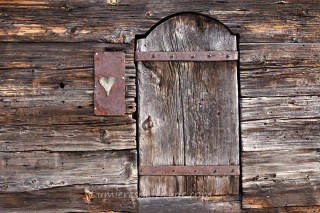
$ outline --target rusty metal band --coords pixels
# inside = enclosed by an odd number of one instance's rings
[[[236,51],[206,51],[204,52],[136,52],[135,56],[135,60],[138,61],[229,61],[238,60],[238,52]]]
[[[239,176],[240,174],[240,167],[238,166],[230,166],[232,165],[226,166],[149,166],[143,165],[145,166],[139,166],[139,175],[146,176],[195,176],[199,175],[208,176]]]

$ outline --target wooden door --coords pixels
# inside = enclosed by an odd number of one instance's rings
[[[138,70],[138,119],[139,171],[139,192],[141,197],[150,196],[202,196],[239,194],[239,144],[238,111],[237,60],[237,43],[236,36],[231,34],[229,30],[219,22],[209,17],[197,14],[185,13],[173,17],[159,24],[145,38],[137,40],[136,58]]]

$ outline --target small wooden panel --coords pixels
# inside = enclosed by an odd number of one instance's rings
[[[94,113],[97,115],[123,115],[126,109],[125,104],[125,52],[99,52],[94,54],[95,72],[95,79],[94,102]]]

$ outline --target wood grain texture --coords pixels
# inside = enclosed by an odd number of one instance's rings
[[[135,132],[133,127],[135,107],[136,86],[135,82],[136,70],[133,62],[134,42],[136,34],[144,34],[155,24],[163,18],[180,11],[194,11],[209,15],[221,21],[234,33],[240,33],[240,80],[242,104],[241,116],[244,154],[245,206],[252,207],[295,205],[318,205],[319,196],[318,147],[318,135],[319,58],[320,45],[319,34],[320,5],[318,1],[310,0],[275,1],[229,0],[225,1],[203,0],[198,1],[184,0],[169,1],[125,0],[118,0],[116,4],[110,4],[106,1],[89,1],[81,0],[67,1],[41,0],[7,1],[1,0],[0,8],[0,156],[10,154],[35,156],[32,160],[40,162],[47,152],[55,159],[58,150],[79,151],[102,154],[101,150],[124,149],[134,149],[133,140]],[[73,183],[82,185],[71,185],[24,192],[0,193],[0,212],[96,212],[109,210],[135,212],[136,204],[128,200],[105,198],[103,192],[111,190],[137,193],[137,183],[122,185],[112,184],[92,185],[86,174],[83,182],[81,176],[74,177]],[[105,50],[126,51],[126,96],[127,116],[115,117],[93,117],[93,53]],[[241,210],[244,212],[280,212],[320,212],[319,206]],[[85,203],[85,189],[101,191],[100,200],[92,199],[91,204]],[[35,166],[30,170],[25,169],[14,174],[22,184],[37,167]],[[90,170],[102,176],[99,165],[103,162],[96,157],[90,163]],[[280,171],[277,176],[290,176],[282,186],[276,176],[270,181],[269,172]],[[63,171],[65,178],[85,171],[77,171],[77,164],[84,166],[84,162],[76,162],[72,171]],[[111,162],[124,159],[115,155],[109,158]],[[1,163],[0,173],[4,178],[7,172]],[[264,195],[269,186],[268,194],[269,198]],[[256,180],[257,174],[264,178]],[[118,163],[114,167],[124,168]],[[58,174],[56,167],[52,173]],[[256,183],[263,186],[260,190]],[[292,166],[298,162],[297,168]],[[85,158],[73,157],[80,160]],[[39,139],[38,135],[46,139]],[[63,159],[67,159],[65,153]]]
[[[0,127],[1,138],[0,139],[0,149],[7,152],[32,151],[87,151],[110,150],[136,149],[135,134],[136,128],[132,120],[131,124],[122,124],[114,126],[115,125],[102,122],[97,124],[91,123],[83,124],[71,123],[63,125],[62,124],[56,125],[4,125]]]
[[[319,149],[315,148],[305,149],[295,149],[288,145],[286,149],[275,151],[253,152],[245,152],[242,154],[243,172],[243,198],[242,202],[243,208],[264,208],[273,207],[296,206],[306,206],[319,205],[320,197],[319,191],[320,183],[320,176]]]
[[[238,165],[239,161],[238,130],[237,79],[236,62],[138,62],[139,102],[139,148],[141,165]],[[207,17],[193,14],[186,14],[174,17],[161,24],[148,34],[146,38],[138,40],[138,50],[143,52],[152,51],[179,52],[194,51],[236,50],[236,38],[221,24]],[[222,194],[237,194],[239,189],[239,177],[185,177],[140,177],[140,195],[145,196],[172,196],[176,193],[185,192],[189,194],[197,192],[209,192],[215,195]],[[152,122],[153,126],[145,128],[146,124]]]
[[[320,47],[320,43],[310,44],[266,44],[240,44],[240,73],[241,97],[259,97],[263,96],[268,97],[277,96],[320,95],[319,89],[320,55],[319,56]]]
[[[1,12],[0,35],[0,41],[56,41],[76,42],[90,41],[123,43],[128,43],[132,42],[136,34],[143,34],[156,23],[162,19],[177,12],[194,11],[213,16],[224,23],[235,33],[241,33],[240,42],[317,42],[319,31],[318,23],[319,19],[319,5],[317,1],[311,0],[302,1],[298,0],[284,1],[267,0],[262,2],[243,0],[230,0],[226,1],[202,0],[196,2],[189,0],[181,0],[175,1],[121,0],[114,4],[110,4],[106,1],[89,2],[85,0],[66,1],[43,0],[27,1],[0,1]]]
[[[291,97],[266,97],[244,98],[241,99],[241,120],[245,123],[250,123],[250,121],[254,122],[259,120],[276,119],[300,119],[317,118],[319,114],[320,108],[319,104],[320,98],[319,96],[295,96]]]
[[[2,193],[30,191],[37,190],[81,184],[85,184],[89,183],[93,185],[100,184],[108,185],[137,184],[136,151],[100,152],[52,152],[34,151],[32,152],[2,152],[0,157],[1,169],[0,177],[1,181],[1,186],[0,188]]]
[[[208,212],[223,213],[229,212],[236,213],[241,213],[241,206],[239,201],[237,200],[224,201],[205,199],[197,197],[190,197],[186,198],[178,197],[172,198],[138,198],[139,208],[139,212],[143,213],[178,212],[195,212],[210,213]]]
[[[3,58],[0,63],[0,93],[2,102],[0,111],[1,115],[9,116],[34,115],[57,115],[66,116],[74,114],[79,115],[87,114],[88,115],[93,114],[93,91],[94,87],[93,78],[93,54],[100,51],[111,50],[127,51],[126,58],[126,100],[127,114],[132,114],[135,110],[135,68],[132,51],[129,49],[131,45],[108,45],[96,43],[87,43],[83,44],[73,43],[64,43],[52,44],[42,43],[38,44],[32,43],[2,43],[0,46],[1,54]]]
[[[0,208],[1,212],[36,212],[34,213],[49,212],[57,213],[66,212],[98,212],[105,211],[128,212],[137,212],[137,184],[117,185],[118,184],[109,185],[105,184],[101,185],[95,185],[88,183],[84,183],[86,184],[55,187],[43,190],[36,190],[24,192],[5,193],[1,192],[0,197],[1,203]]]

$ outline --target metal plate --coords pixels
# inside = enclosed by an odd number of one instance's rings
[[[94,55],[95,80],[94,101],[94,111],[95,115],[122,115],[126,112],[125,97],[125,52],[99,52]],[[103,77],[108,78],[113,77],[115,81],[111,88],[108,96],[103,86],[99,83],[99,79]]]
[[[139,175],[146,176],[181,176],[179,175],[186,176],[193,176],[197,175],[212,176],[239,176],[240,174],[240,167],[238,166],[140,166],[139,169]]]
[[[236,51],[207,51],[203,52],[136,52],[135,59],[137,61],[229,61],[238,60],[238,52]]]

